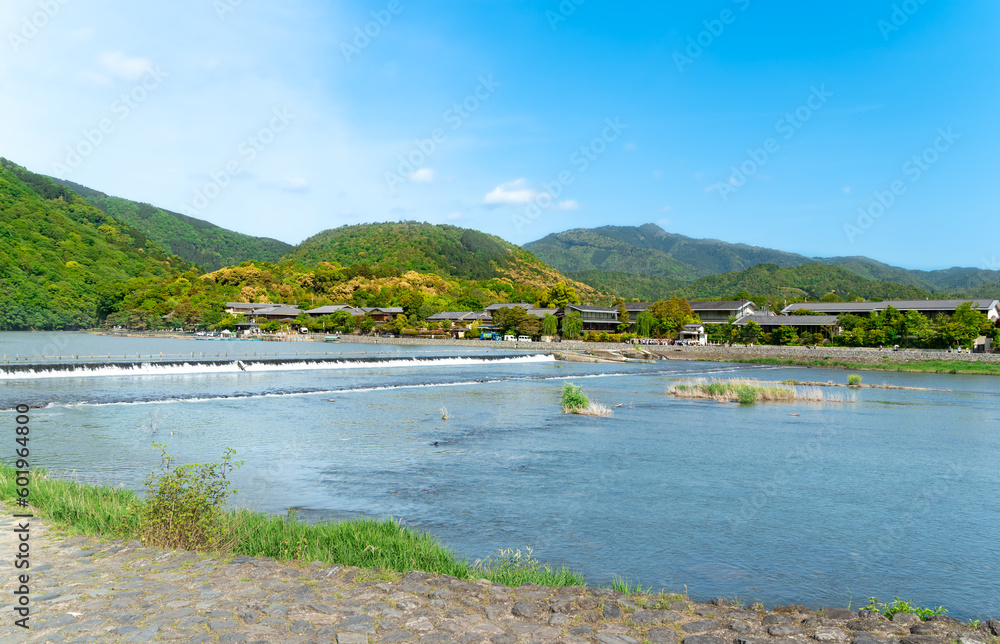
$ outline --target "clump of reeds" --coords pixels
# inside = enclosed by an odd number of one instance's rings
[[[588,397],[584,394],[581,387],[572,383],[565,382],[563,386],[562,395],[562,403],[564,413],[604,417],[613,415],[612,409],[602,404],[589,401]]]
[[[796,387],[773,383],[762,382],[752,379],[739,378],[739,379],[705,381],[698,380],[675,384],[668,390],[669,394],[682,398],[711,399],[720,402],[738,402],[742,404],[752,404],[762,402],[795,402],[799,401],[820,402],[845,402],[844,397],[824,395],[823,391],[817,387]]]

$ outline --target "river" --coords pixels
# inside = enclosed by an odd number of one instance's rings
[[[5,461],[13,457],[13,405],[31,404],[33,465],[80,478],[137,488],[159,461],[151,443],[160,441],[183,462],[216,460],[231,446],[245,465],[235,473],[236,503],[276,514],[295,508],[307,520],[357,516],[391,516],[434,534],[461,557],[482,558],[499,548],[532,546],[536,558],[582,571],[590,584],[609,584],[615,575],[650,588],[689,592],[695,600],[721,596],[772,605],[795,602],[815,607],[863,605],[868,597],[912,599],[923,605],[945,605],[953,617],[982,619],[1000,615],[1000,467],[998,384],[996,377],[863,372],[864,381],[940,390],[858,390],[854,402],[742,405],[675,399],[664,392],[679,379],[736,377],[846,382],[848,372],[830,369],[696,362],[589,364],[558,362],[541,353],[443,347],[117,338],[78,333],[0,333],[0,410],[10,438]],[[592,400],[618,406],[609,419],[561,414],[558,397],[566,379],[580,385]]]

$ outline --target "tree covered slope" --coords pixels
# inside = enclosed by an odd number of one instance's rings
[[[738,292],[747,292],[756,297],[785,298],[820,297],[832,293],[846,301],[859,296],[867,300],[882,299],[922,299],[930,297],[930,293],[917,287],[884,281],[863,279],[842,268],[820,264],[807,264],[795,267],[782,267],[772,264],[759,264],[743,271],[705,277],[685,285],[679,291],[690,299],[725,299],[734,297]]]
[[[595,289],[573,281],[536,258],[529,252],[499,238],[479,231],[448,225],[436,225],[414,222],[388,222],[382,223],[350,225],[324,231],[305,240],[287,257],[305,265],[312,265],[322,261],[349,265],[363,261],[373,268],[382,266],[466,280],[506,279],[529,287],[546,289],[560,281],[566,281],[576,288],[578,294],[585,298],[597,296]]]
[[[44,176],[32,173],[5,159],[0,159],[0,330],[70,328],[91,326],[97,323],[104,296],[115,283],[135,277],[166,276],[189,267],[183,260],[166,252],[141,232],[90,205],[74,192]]]
[[[294,246],[275,239],[250,236],[223,228],[209,222],[166,210],[148,204],[112,196],[62,179],[53,179],[58,183],[68,187],[83,197],[87,202],[142,232],[162,247],[186,260],[210,271],[247,261],[273,262],[290,252]]]
[[[763,263],[788,268],[812,264],[824,264],[841,268],[861,278],[910,286],[945,297],[953,294],[971,296],[989,289],[988,284],[1000,281],[1000,270],[958,267],[932,271],[911,270],[886,264],[864,256],[818,258],[767,248],[726,242],[714,239],[698,239],[666,232],[654,223],[636,227],[608,226],[591,229],[575,229],[552,234],[523,246],[544,262],[597,288],[606,288],[610,284],[630,285],[630,292],[645,293],[669,289],[674,282],[690,282],[707,276],[739,272]]]

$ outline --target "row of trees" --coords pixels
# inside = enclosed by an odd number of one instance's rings
[[[972,304],[967,302],[960,305],[952,315],[945,315],[930,319],[916,311],[901,312],[891,306],[870,316],[842,315],[839,319],[845,333],[835,338],[835,343],[847,346],[888,346],[895,345],[930,348],[961,347],[970,348],[977,337],[984,336],[996,339],[999,331],[985,314],[973,308]]]
[[[982,336],[998,339],[1000,332],[986,315],[974,309],[971,303],[963,303],[954,314],[930,318],[917,311],[902,312],[890,306],[885,309],[866,316],[843,314],[838,317],[838,322],[844,333],[837,335],[834,327],[827,328],[824,333],[801,333],[792,326],[780,327],[766,334],[759,324],[751,320],[746,325],[735,326],[732,319],[728,324],[709,325],[708,330],[712,340],[725,342],[760,343],[779,345],[829,343],[840,346],[869,347],[896,346],[922,348],[971,347],[975,338]]]

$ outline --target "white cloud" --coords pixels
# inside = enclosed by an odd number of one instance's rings
[[[282,190],[294,192],[303,191],[307,190],[309,186],[309,182],[305,178],[297,177],[289,177],[283,179],[280,184]]]
[[[149,59],[137,57],[128,57],[122,52],[107,52],[99,56],[99,61],[104,70],[111,75],[133,81],[139,80],[154,67]]]
[[[636,149],[637,147],[635,143],[628,143],[624,145],[624,149],[628,151],[632,151]]]
[[[529,203],[539,194],[528,186],[526,179],[520,178],[514,181],[500,185],[495,188],[484,197],[483,203],[487,205],[497,205],[508,204],[521,205]]]
[[[662,228],[666,228],[671,227],[673,223],[671,219],[665,218],[658,220],[657,224]]]
[[[557,209],[562,210],[576,210],[580,208],[580,206],[578,202],[574,200],[566,200],[561,202],[557,205]]]
[[[671,210],[671,206],[667,205],[660,209],[659,212],[664,213],[668,212]]]
[[[662,175],[661,171],[657,170],[656,170],[652,172],[652,174],[653,178],[658,180],[660,179]]]
[[[445,217],[450,220],[458,220],[462,218],[462,213],[458,212],[454,212],[454,213],[449,214]]]
[[[417,170],[410,175],[409,180],[416,183],[433,183],[435,178],[435,172],[433,169],[424,167]]]
[[[850,186],[846,186],[843,188],[843,192],[846,194],[851,194],[851,188]]]

